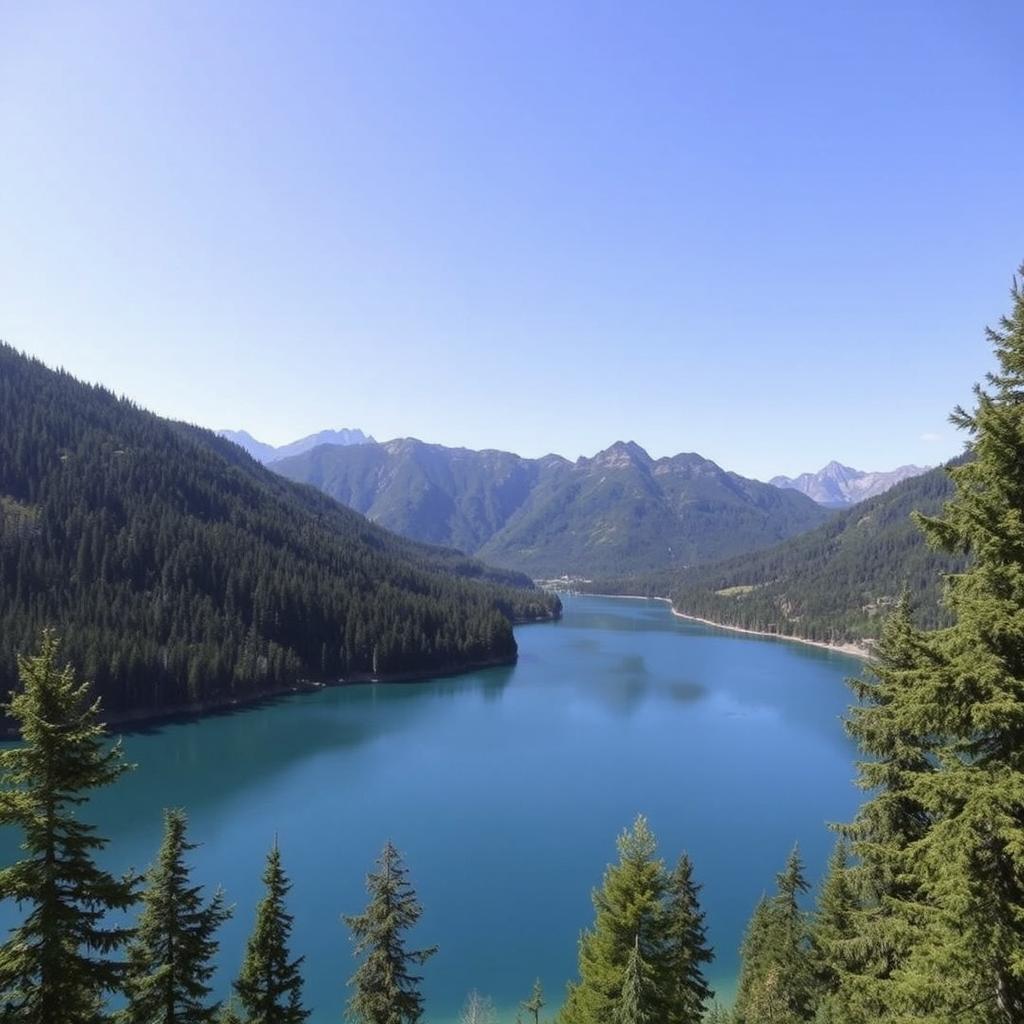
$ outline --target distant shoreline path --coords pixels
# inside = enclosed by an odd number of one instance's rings
[[[870,660],[872,653],[867,645],[859,643],[834,644],[791,635],[756,630],[717,622],[678,611],[668,597],[650,597],[643,595],[605,594],[589,594],[589,596],[622,598],[637,600],[655,600],[669,604],[671,613],[679,618],[715,628],[748,635],[798,643],[844,654],[863,660]]]

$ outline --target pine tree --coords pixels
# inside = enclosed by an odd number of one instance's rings
[[[741,971],[735,1011],[738,1024],[760,1024],[764,1020],[775,1024],[792,1024],[813,1019],[815,1010],[815,989],[806,916],[799,905],[799,897],[809,890],[798,848],[794,847],[782,872],[777,875],[777,895],[760,902],[748,926],[741,951]]]
[[[522,1009],[532,1016],[534,1024],[539,1024],[539,1018],[540,1012],[546,1004],[544,996],[543,987],[538,977],[535,981],[529,998],[520,1004]]]
[[[639,938],[637,938],[630,952],[626,963],[621,994],[612,1016],[613,1024],[652,1024],[656,1019],[658,996],[650,968],[644,961],[640,951]]]
[[[632,829],[624,832],[618,839],[619,862],[606,868],[602,886],[594,891],[595,923],[592,929],[583,933],[579,943],[579,981],[570,984],[560,1018],[562,1024],[607,1024],[621,998],[627,964],[634,946],[639,944],[639,954],[653,973],[654,983],[661,996],[667,988],[667,916],[664,904],[668,885],[663,861],[655,858],[656,841],[644,817],[639,815]],[[663,1014],[664,1006],[659,1003],[658,1014]]]
[[[355,956],[365,957],[348,984],[354,989],[347,1008],[348,1017],[359,1024],[416,1024],[423,1015],[423,997],[420,990],[421,977],[413,973],[413,969],[425,964],[436,951],[436,947],[407,950],[405,933],[416,925],[423,912],[408,878],[408,873],[397,850],[388,841],[377,861],[377,870],[367,876],[367,888],[370,898],[364,913],[344,917],[355,943]]]
[[[955,410],[952,422],[969,433],[973,459],[951,470],[955,493],[941,518],[919,520],[930,540],[947,550],[965,552],[974,559],[966,571],[948,582],[947,599],[956,623],[937,637],[938,663],[915,691],[908,712],[917,731],[935,738],[938,770],[922,778],[918,791],[934,822],[918,845],[920,875],[936,914],[932,917],[930,942],[919,947],[921,970],[947,980],[946,1013],[962,1018],[980,1003],[979,1020],[996,1014],[1009,1024],[1024,1021],[1024,292],[1018,277],[1011,287],[1012,309],[988,335],[999,366],[976,391],[975,411]]]
[[[860,905],[850,874],[846,841],[840,837],[831,856],[827,873],[819,891],[817,906],[811,931],[811,951],[818,1005],[818,1019],[830,1021],[846,1019],[836,995],[850,959],[850,947],[857,941],[854,930]]]
[[[28,908],[28,916],[0,949],[0,1019],[26,1024],[93,1024],[104,1019],[102,1007],[105,994],[121,989],[124,973],[118,954],[130,934],[129,928],[107,921],[108,913],[128,910],[136,901],[136,880],[129,876],[120,879],[98,868],[94,858],[108,843],[76,813],[87,803],[92,790],[112,784],[127,768],[119,744],[107,745],[98,701],[89,701],[88,685],[77,682],[70,669],[57,666],[58,641],[54,633],[45,631],[37,654],[17,660],[22,689],[12,697],[6,712],[18,723],[23,744],[0,751],[0,823],[22,830],[25,858],[0,870],[0,897]]]
[[[1024,295],[1018,278],[1011,289],[1012,310],[989,335],[999,366],[976,391],[975,411],[955,410],[952,421],[970,434],[969,458],[950,470],[956,494],[940,518],[917,518],[933,544],[971,558],[965,571],[948,579],[946,599],[955,623],[948,629],[919,634],[899,619],[890,632],[890,650],[882,653],[867,706],[855,714],[850,728],[874,762],[861,767],[862,784],[875,791],[849,832],[869,888],[863,917],[867,968],[842,978],[839,995],[858,1008],[857,1021],[917,1017],[968,1024],[1024,1021]]]
[[[689,857],[683,854],[668,877],[667,896],[667,930],[668,946],[667,955],[668,989],[666,994],[667,1014],[665,1019],[668,1024],[697,1024],[703,1019],[706,1005],[715,995],[708,985],[702,968],[713,960],[713,953],[707,941],[704,912],[700,909],[699,898],[700,886],[693,879],[693,866]]]
[[[276,841],[268,856],[263,878],[265,893],[257,908],[255,925],[247,944],[242,968],[234,987],[247,1024],[302,1024],[310,1014],[302,1007],[301,995],[302,981],[300,969],[304,957],[291,959],[288,946],[294,918],[286,910],[286,898],[291,886],[283,870],[279,848]]]
[[[829,968],[836,976],[838,992],[829,1002],[833,1019],[850,1024],[871,1024],[906,1009],[903,991],[913,950],[924,942],[923,922],[928,914],[918,870],[916,845],[928,831],[931,819],[919,797],[920,781],[935,770],[931,740],[910,722],[904,707],[939,663],[932,636],[914,627],[909,597],[904,594],[883,626],[881,638],[865,676],[850,681],[858,701],[848,715],[847,728],[867,758],[858,764],[860,787],[873,795],[860,808],[854,821],[841,829],[859,863],[848,872],[860,906],[854,911],[850,941],[831,947]]]
[[[219,889],[208,904],[203,903],[200,887],[190,885],[186,854],[196,846],[186,839],[187,821],[184,811],[172,809],[165,812],[164,838],[156,861],[147,874],[141,913],[136,931],[128,950],[127,1006],[119,1016],[119,1024],[210,1024],[215,1018],[219,1007],[206,1003],[211,990],[209,982],[215,970],[212,959],[217,949],[216,930],[231,914]]]

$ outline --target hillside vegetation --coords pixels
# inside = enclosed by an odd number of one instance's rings
[[[510,567],[539,577],[612,575],[696,564],[766,547],[820,524],[830,514],[804,495],[738,476],[693,453],[653,460],[637,443],[618,442],[595,456],[571,462],[556,455],[530,460],[505,452],[456,449],[405,439],[372,446],[324,446],[272,464],[272,468],[290,479],[311,484],[390,529],[416,539],[461,548],[493,564]]]
[[[68,658],[90,679],[112,714],[248,698],[305,680],[454,669],[516,656],[511,620],[553,616],[559,605],[515,573],[490,570],[455,551],[425,547],[392,535],[311,488],[298,486],[265,469],[235,445],[205,430],[159,418],[99,387],[89,386],[0,345],[0,636],[0,691],[15,683],[15,652],[29,650],[45,625],[60,629]]]
[[[941,467],[898,484],[879,496],[842,511],[815,529],[771,548],[680,573],[667,572],[596,580],[583,588],[599,592],[644,594],[670,597],[676,610],[722,624],[827,642],[850,642],[878,636],[881,616],[895,604],[904,588],[913,595],[914,619],[922,627],[945,625],[950,619],[942,600],[942,575],[962,568],[965,559],[929,548],[911,513],[937,514],[952,495],[952,484],[945,468]]]

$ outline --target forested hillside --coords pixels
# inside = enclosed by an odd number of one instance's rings
[[[583,589],[671,597],[676,610],[724,624],[829,642],[848,642],[878,636],[881,615],[893,606],[904,588],[912,595],[915,620],[925,628],[947,623],[949,616],[941,601],[942,574],[962,567],[963,559],[930,549],[912,517],[914,511],[935,515],[953,492],[946,470],[941,467],[900,483],[881,495],[843,511],[815,529],[769,549],[680,573],[663,572],[641,576],[598,580]]]
[[[60,629],[66,656],[90,679],[111,713],[249,698],[303,680],[438,670],[515,657],[511,620],[557,615],[558,603],[515,574],[490,570],[455,551],[425,547],[392,535],[309,487],[297,486],[263,468],[239,448],[208,431],[162,419],[101,388],[86,385],[0,344],[0,691],[15,684],[15,652],[31,649],[46,624]]]
[[[648,571],[668,566],[681,567],[764,548],[820,524],[830,514],[806,496],[739,476],[692,452],[655,460],[636,443],[618,442],[595,456],[571,462],[555,455],[529,460],[507,452],[455,449],[404,438],[376,446],[322,446],[271,466],[290,479],[310,483],[384,526],[415,539],[458,546],[492,564],[508,566],[541,577]]]

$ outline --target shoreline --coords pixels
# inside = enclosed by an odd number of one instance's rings
[[[718,629],[758,637],[793,642],[851,656],[867,662],[872,656],[871,648],[864,644],[853,642],[838,644],[819,641],[787,634],[775,633],[720,623],[697,616],[680,612],[674,606],[670,598],[654,596],[615,594],[601,594],[586,592],[580,592],[585,596],[609,597],[640,600],[652,600],[667,603],[673,616]]]
[[[291,685],[278,687],[256,694],[169,706],[158,710],[143,709],[124,712],[106,717],[103,724],[108,732],[117,734],[128,733],[162,725],[197,721],[203,717],[242,711],[284,698],[309,694],[329,689],[360,685],[387,685],[450,678],[488,669],[514,666],[518,660],[517,653],[511,656],[487,659],[465,664],[384,674],[361,673],[344,678],[324,681],[302,680]],[[3,730],[0,739],[18,739],[17,734],[9,730]]]

